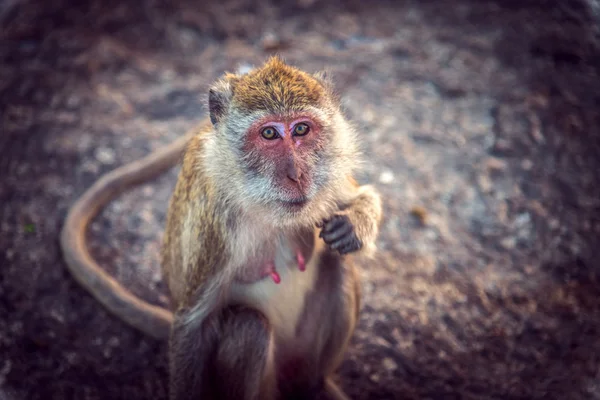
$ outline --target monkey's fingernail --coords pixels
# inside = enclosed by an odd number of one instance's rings
[[[271,277],[276,284],[279,284],[281,281],[281,279],[279,275],[276,271],[272,271],[274,272],[271,272]]]
[[[296,254],[298,265],[299,270],[301,271],[305,271],[306,269],[305,260],[300,250],[297,250]]]

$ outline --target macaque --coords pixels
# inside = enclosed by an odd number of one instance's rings
[[[359,282],[350,258],[356,252],[373,255],[382,211],[380,196],[371,186],[359,186],[352,176],[360,162],[355,130],[344,117],[330,84],[322,74],[310,74],[288,65],[278,58],[271,58],[266,64],[245,74],[227,74],[210,87],[208,105],[212,125],[200,130],[190,141],[185,151],[182,168],[169,206],[162,253],[163,272],[173,300],[174,319],[170,340],[170,394],[172,400],[197,398],[216,399],[261,399],[312,398],[323,386],[334,398],[345,399],[344,392],[332,381],[332,374],[340,363],[356,324],[359,308]]]

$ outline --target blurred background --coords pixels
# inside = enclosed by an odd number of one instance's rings
[[[597,0],[561,1],[466,0],[330,1],[308,0],[263,1],[123,0],[3,0],[0,11],[0,399],[167,399],[166,344],[144,336],[112,316],[70,277],[56,240],[69,206],[104,173],[171,142],[204,117],[207,85],[225,71],[260,63],[275,52],[308,71],[330,70],[348,114],[360,129],[369,163],[359,181],[376,185],[385,198],[385,216],[375,263],[361,263],[363,302],[360,324],[339,374],[343,386],[354,399],[600,399],[600,4]],[[157,261],[167,202],[178,171],[174,170],[118,198],[92,223],[90,238],[93,255],[120,281],[145,300],[165,306],[167,300]]]

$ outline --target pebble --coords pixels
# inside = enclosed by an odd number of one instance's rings
[[[388,371],[395,371],[398,367],[395,361],[388,357],[387,357],[383,359],[383,364],[384,368]]]
[[[394,181],[394,175],[390,170],[386,170],[382,172],[379,177],[379,182],[384,184],[388,184]]]
[[[521,163],[521,167],[526,171],[528,171],[532,169],[533,165],[534,165],[532,161],[528,159],[524,159]]]
[[[509,250],[514,248],[516,245],[516,238],[512,237],[508,237],[503,239],[502,239],[500,243],[504,248]]]
[[[480,175],[477,177],[477,181],[479,186],[484,193],[489,193],[492,189],[493,185],[490,179],[487,175]]]
[[[261,44],[264,50],[269,51],[276,50],[282,47],[282,42],[280,39],[275,33],[271,32],[266,32],[263,36],[261,40]]]
[[[116,158],[115,151],[112,149],[105,147],[98,147],[95,152],[95,156],[97,160],[103,164],[108,165],[112,164],[114,163]]]
[[[506,169],[507,167],[507,163],[503,160],[499,158],[493,157],[491,157],[486,160],[486,166],[489,171],[502,171]]]

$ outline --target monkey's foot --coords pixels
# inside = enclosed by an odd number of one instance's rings
[[[301,250],[296,250],[296,256],[299,270],[301,271],[305,271],[306,270],[306,266],[304,257],[302,254]]]

